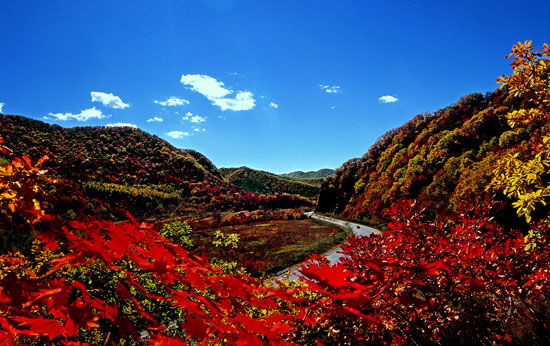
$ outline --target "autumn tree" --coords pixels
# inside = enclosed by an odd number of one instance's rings
[[[528,127],[531,137],[527,144],[514,148],[503,158],[498,161],[494,173],[492,184],[503,191],[506,196],[515,200],[513,204],[519,216],[524,216],[528,223],[532,222],[532,214],[538,206],[545,205],[550,195],[550,183],[548,172],[550,165],[550,137],[548,133],[550,117],[550,81],[549,77],[550,57],[550,47],[546,42],[541,50],[534,50],[531,41],[519,42],[513,47],[512,52],[505,58],[512,58],[512,73],[508,76],[499,77],[498,82],[502,84],[501,88],[507,89],[513,98],[518,99],[521,103],[520,108],[509,112],[506,117],[510,126],[519,131]],[[527,249],[535,245],[534,239],[541,237],[540,228],[548,228],[549,222],[548,216],[543,216],[541,221],[545,226],[536,228],[540,231],[533,231],[525,238],[528,242]]]

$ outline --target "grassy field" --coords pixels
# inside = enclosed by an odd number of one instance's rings
[[[260,222],[251,224],[222,227],[218,229],[224,233],[237,233],[241,237],[237,248],[231,251],[225,251],[212,245],[217,228],[193,233],[192,238],[195,245],[194,251],[200,254],[204,253],[208,258],[216,258],[236,261],[241,264],[247,261],[255,261],[260,263],[259,269],[253,275],[271,274],[302,261],[310,254],[322,253],[342,243],[350,233],[348,230],[335,226],[328,225],[312,220],[290,220],[288,221],[280,221]]]

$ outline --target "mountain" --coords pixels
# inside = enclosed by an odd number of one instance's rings
[[[334,174],[334,170],[332,169],[324,168],[326,169],[322,169],[315,171],[310,171],[306,172],[300,171],[289,172],[291,173],[280,174],[280,176],[297,179],[305,179],[320,178],[324,178],[332,176]]]
[[[141,216],[152,216],[174,210],[235,209],[255,209],[260,206],[267,207],[294,207],[310,203],[302,199],[288,195],[270,196],[259,196],[252,193],[247,193],[223,180],[221,174],[208,158],[193,150],[184,150],[176,148],[160,138],[139,129],[127,127],[86,127],[64,128],[21,116],[11,115],[0,115],[0,135],[16,157],[26,153],[34,162],[46,154],[50,159],[43,164],[49,175],[60,178],[90,199],[97,199],[108,204],[111,210],[126,209]]]
[[[246,191],[263,194],[286,193],[300,195],[306,197],[317,197],[319,191],[320,183],[316,185],[308,182],[284,177],[267,172],[253,169],[246,167],[240,167],[236,168],[220,168],[219,170],[226,179],[233,184],[242,188]]]
[[[510,111],[516,109],[525,101],[514,99],[503,88],[484,95],[477,93],[466,96],[453,105],[432,113],[418,115],[402,126],[386,133],[375,143],[363,157],[350,160],[337,169],[334,175],[323,182],[316,211],[336,214],[345,217],[375,224],[384,224],[385,220],[383,211],[399,199],[419,199],[429,206],[436,217],[444,217],[445,213],[456,209],[461,203],[478,201],[493,193],[486,188],[490,185],[493,168],[498,160],[518,147],[526,144],[531,136],[542,131],[548,131],[548,124],[513,129],[508,125],[505,115]],[[515,212],[510,209],[502,213],[498,216],[515,218]]]

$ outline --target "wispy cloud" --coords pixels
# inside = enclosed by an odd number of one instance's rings
[[[170,137],[176,139],[180,139],[184,137],[192,135],[189,132],[185,131],[171,131],[167,133],[166,134]]]
[[[159,117],[155,116],[155,117],[150,118],[145,122],[162,122],[165,120],[161,117]]]
[[[1,114],[3,110],[3,106],[5,106],[5,103],[0,102],[0,112]]]
[[[185,99],[180,98],[173,96],[170,97],[164,101],[154,100],[154,103],[159,104],[163,106],[167,106],[172,107],[177,106],[181,106],[189,104],[189,101]]]
[[[119,122],[117,123],[111,123],[104,125],[107,127],[126,127],[137,128],[137,126],[136,124],[128,123]]]
[[[327,85],[319,84],[319,87],[327,93],[329,93],[333,94],[341,92],[341,87],[336,85]]]
[[[236,92],[232,90],[225,88],[225,84],[208,75],[192,74],[182,75],[180,82],[185,85],[188,85],[190,89],[199,93],[204,96],[215,105],[219,107],[222,111],[229,110],[238,111],[249,110],[255,107],[255,100],[252,93],[249,91],[237,91],[235,97],[226,97]]]
[[[116,96],[111,93],[106,93],[102,92],[92,91],[91,94],[91,101],[94,102],[100,102],[104,105],[115,109],[122,109],[130,107],[130,105],[126,103],[123,102],[120,97]]]
[[[87,121],[90,119],[103,119],[109,116],[104,114],[99,110],[94,107],[83,110],[79,114],[67,113],[49,113],[45,119],[53,119],[63,121],[71,120],[82,121]]]
[[[384,103],[393,103],[398,101],[399,99],[393,96],[389,95],[384,95],[379,98],[379,102]]]
[[[269,106],[276,109],[280,106],[276,103],[272,102],[271,102],[270,102]]]

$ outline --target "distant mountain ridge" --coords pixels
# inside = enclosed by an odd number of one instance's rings
[[[307,197],[317,197],[319,191],[320,183],[311,183],[304,180],[299,180],[281,176],[265,171],[256,170],[243,166],[244,167],[226,168],[220,168],[219,171],[229,182],[242,188],[246,191],[263,194],[266,193],[284,193],[295,194]]]
[[[333,175],[335,171],[333,169],[323,168],[325,169],[320,169],[316,171],[306,171],[308,172],[300,171],[296,171],[288,173],[280,174],[278,175],[285,177],[302,179],[323,178],[329,177]]]

